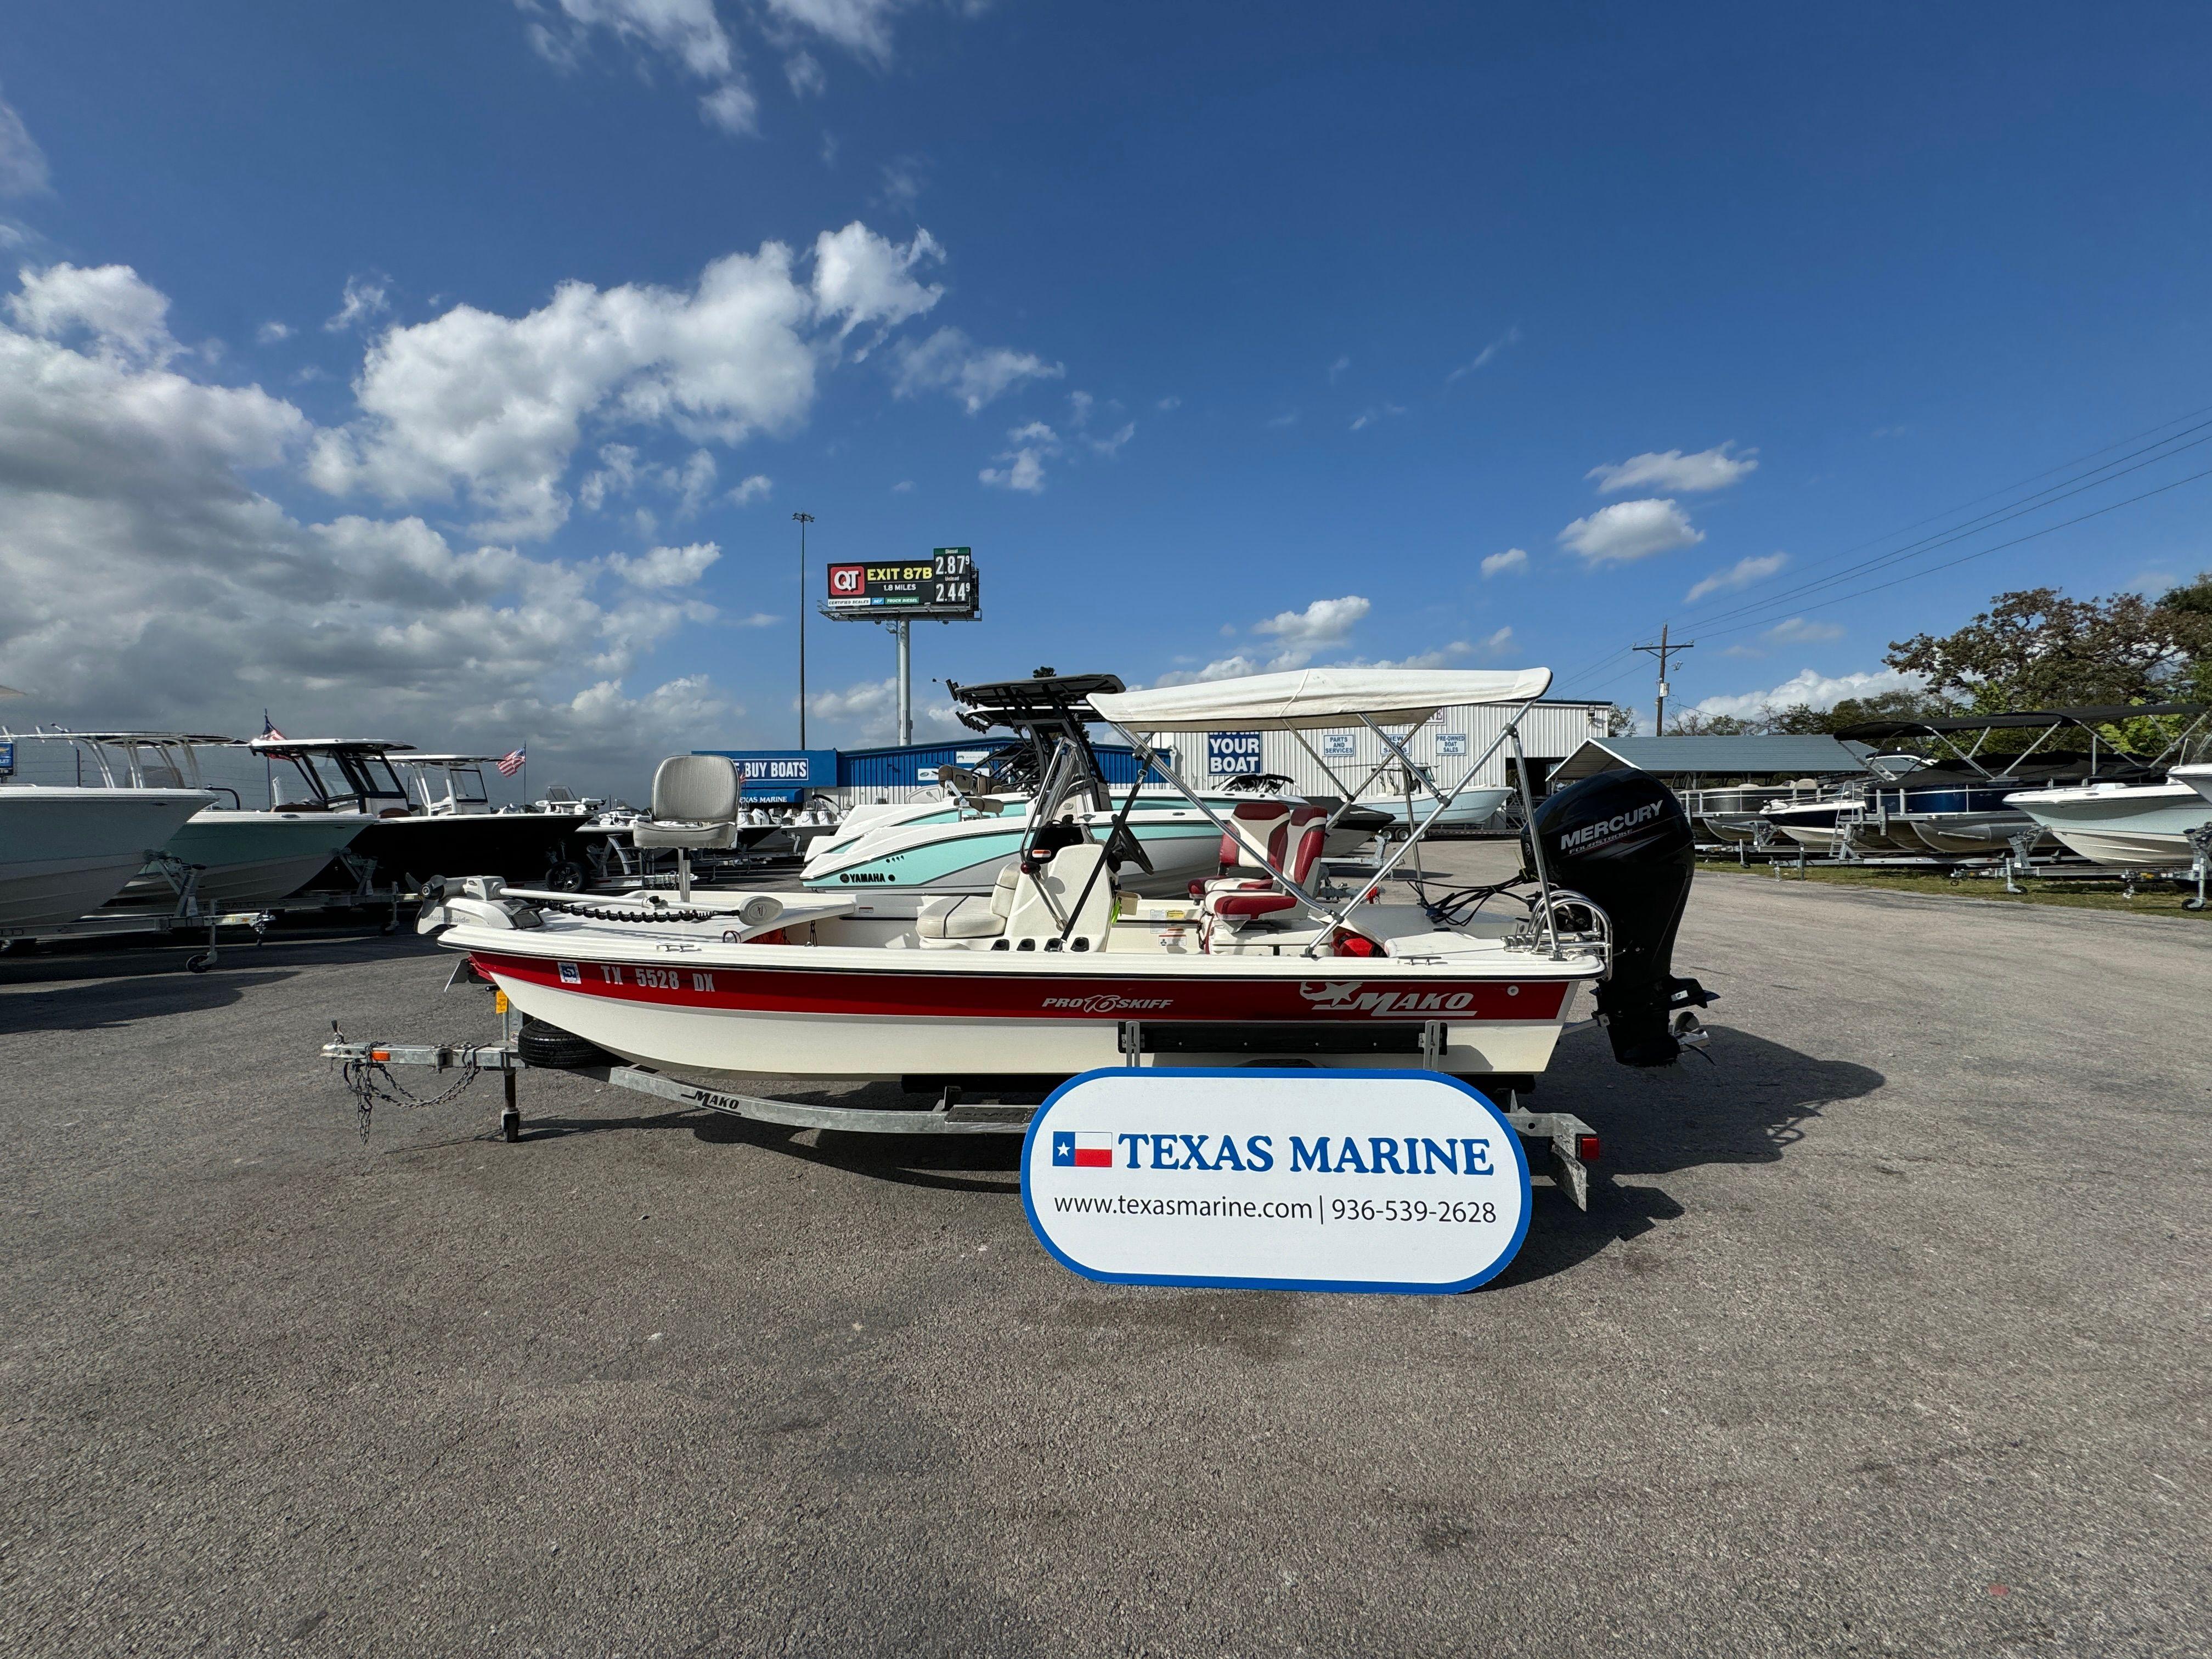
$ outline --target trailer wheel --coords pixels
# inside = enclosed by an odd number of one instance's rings
[[[198,952],[187,958],[185,964],[188,970],[194,974],[204,974],[215,964],[216,957],[213,951]]]
[[[568,893],[581,892],[586,884],[586,872],[581,864],[572,859],[562,859],[552,864],[544,878],[545,887],[550,890]]]
[[[528,1066],[545,1069],[571,1069],[616,1063],[614,1057],[591,1042],[545,1022],[532,1018],[526,1019],[516,1040],[516,1051]]]
[[[2182,900],[2182,907],[2185,911],[2195,912],[2202,911],[2207,908],[2207,900],[2191,896]]]

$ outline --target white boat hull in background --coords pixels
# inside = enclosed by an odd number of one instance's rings
[[[2212,802],[2185,781],[2149,786],[2099,786],[2021,793],[2006,797],[2006,804],[2027,814],[2075,853],[2094,863],[2125,868],[2190,868],[2196,856],[2187,834],[2212,822]]]
[[[257,910],[276,905],[319,875],[335,854],[377,819],[366,814],[264,811],[210,807],[197,814],[171,837],[162,852],[181,864],[199,866],[193,893],[200,912]],[[141,871],[106,908],[110,911],[167,914],[178,903],[178,888],[159,866]]]
[[[214,799],[208,791],[17,786],[0,789],[0,933],[19,933],[75,921],[113,898],[192,816]]]

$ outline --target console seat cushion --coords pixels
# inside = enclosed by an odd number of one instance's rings
[[[927,901],[917,913],[916,931],[918,938],[958,939],[996,937],[1005,933],[1019,877],[1018,868],[1011,864],[1000,872],[990,896],[951,895]]]
[[[1216,891],[1207,893],[1201,908],[1206,915],[1233,919],[1251,918],[1296,908],[1298,902],[1293,895],[1270,890]]]

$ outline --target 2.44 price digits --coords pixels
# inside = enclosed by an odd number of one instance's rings
[[[1340,1221],[1432,1222],[1442,1224],[1495,1224],[1498,1218],[1496,1204],[1491,1201],[1460,1200],[1432,1204],[1424,1200],[1379,1200],[1335,1199],[1330,1200],[1329,1219]]]

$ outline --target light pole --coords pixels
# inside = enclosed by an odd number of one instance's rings
[[[799,526],[798,681],[799,688],[799,748],[803,751],[806,748],[805,658],[805,619],[807,599],[806,574],[806,526],[815,521],[813,514],[796,511],[792,516]]]

